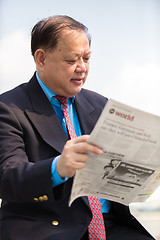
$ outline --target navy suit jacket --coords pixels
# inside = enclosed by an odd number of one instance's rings
[[[0,212],[0,240],[37,240],[79,240],[86,231],[91,220],[92,216],[87,197],[82,197],[75,200],[70,208],[68,202],[71,190],[73,178],[52,189],[51,164],[54,158],[61,153],[66,142],[67,138],[59,121],[58,118],[51,105],[37,81],[34,75],[30,81],[0,96],[0,196],[3,200]],[[81,128],[83,134],[90,134],[102,111],[107,101],[106,98],[94,92],[82,89],[80,93],[75,96],[75,104]],[[147,236],[149,234],[130,213],[129,208],[118,203],[111,202],[112,208],[119,219],[127,224],[130,224],[138,230],[144,232]]]

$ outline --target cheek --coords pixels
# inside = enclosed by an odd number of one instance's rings
[[[86,77],[88,75],[89,69],[89,63],[86,67]]]
[[[68,65],[66,67],[66,65],[61,69],[61,73],[62,71],[64,75],[69,75],[73,74],[76,68],[74,67],[76,66]]]
[[[86,72],[88,75],[89,69],[89,63],[87,63],[86,66]]]

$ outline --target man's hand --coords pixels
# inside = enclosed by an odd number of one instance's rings
[[[57,162],[57,171],[59,175],[61,178],[68,177],[73,177],[78,169],[82,169],[85,165],[85,164],[88,159],[88,155],[86,154],[90,152],[98,155],[102,154],[102,150],[99,148],[93,145],[86,142],[89,136],[88,135],[84,135],[68,141],[67,141],[62,152],[62,153]]]

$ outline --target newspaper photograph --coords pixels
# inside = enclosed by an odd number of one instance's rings
[[[99,119],[88,140],[91,143],[101,148],[104,154],[100,155],[88,154],[88,160],[83,169],[77,171],[74,180],[69,205],[77,198],[81,196],[96,196],[128,205],[132,202],[139,201],[145,201],[156,189],[160,184],[160,117],[139,110],[113,100],[108,100],[108,101]]]

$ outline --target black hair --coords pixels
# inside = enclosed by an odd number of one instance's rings
[[[62,30],[68,28],[68,29],[77,30],[85,32],[88,38],[89,44],[90,46],[91,44],[91,39],[89,34],[88,33],[88,29],[86,26],[72,18],[68,16],[64,15],[59,15],[47,18],[46,18],[38,22],[33,28],[31,34],[31,50],[33,57],[37,49],[42,48],[46,50],[50,50],[51,51],[55,49],[57,45],[60,34]]]

